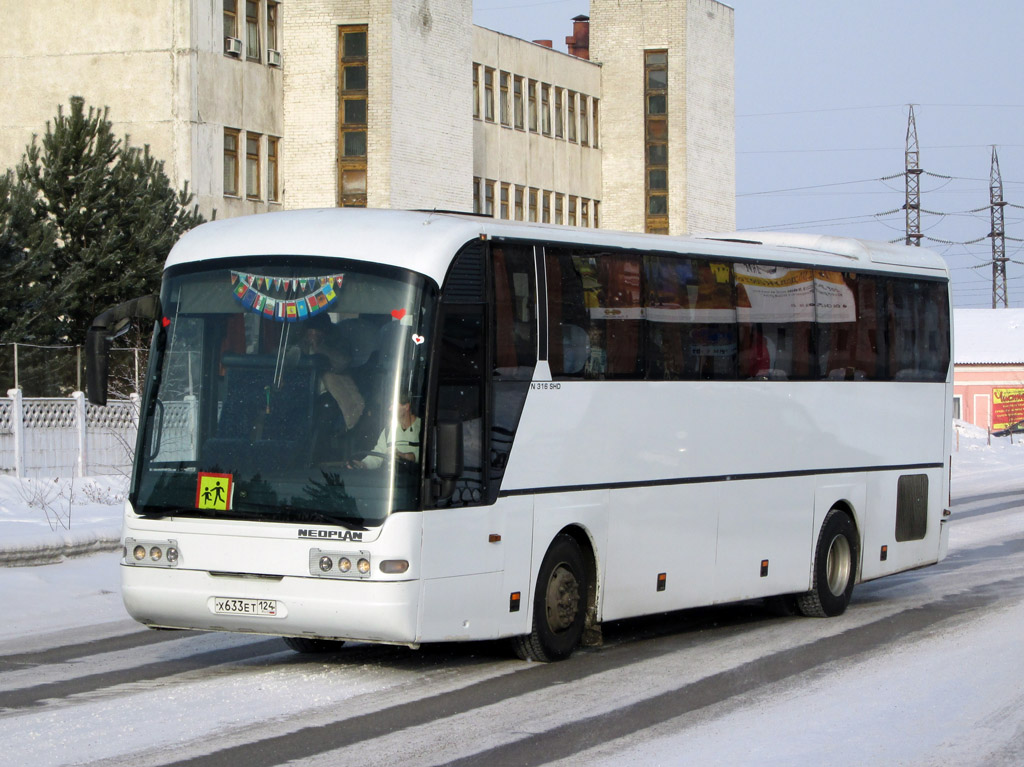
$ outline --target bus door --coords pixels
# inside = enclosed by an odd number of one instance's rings
[[[473,242],[460,251],[442,292],[439,322],[441,337],[435,348],[437,372],[436,401],[432,412],[436,423],[457,423],[462,438],[463,458],[461,474],[423,515],[423,636],[479,638],[519,632],[530,611],[520,606],[512,595],[517,592],[525,599],[529,593],[533,519],[533,498],[525,494],[499,498],[500,484],[510,459],[518,423],[536,364],[536,279],[532,246]],[[435,490],[443,484],[435,477]]]

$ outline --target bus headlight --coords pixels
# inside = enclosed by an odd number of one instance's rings
[[[369,552],[364,551],[350,552],[329,551],[315,548],[309,550],[309,573],[314,576],[334,578],[349,578],[361,579],[369,576],[371,569]]]
[[[175,567],[180,563],[181,553],[176,540],[144,541],[126,537],[123,548],[123,560],[124,564],[136,566],[161,567]]]

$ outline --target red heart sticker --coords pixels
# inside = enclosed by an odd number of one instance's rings
[[[161,323],[164,328],[168,327],[171,323],[171,322],[168,317],[163,317]]]
[[[406,310],[404,309],[391,310],[391,316],[397,320],[401,320],[406,314]]]

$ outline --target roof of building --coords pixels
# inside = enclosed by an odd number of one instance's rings
[[[965,365],[1004,364],[1024,364],[1024,309],[961,309],[954,309],[954,363]]]

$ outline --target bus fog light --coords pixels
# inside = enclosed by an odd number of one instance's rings
[[[161,549],[157,546],[153,546],[150,550],[149,554],[152,561],[157,562],[161,560],[163,553]]]
[[[339,571],[346,573],[350,571],[352,563],[350,559],[346,557],[339,558],[338,567]]]
[[[331,558],[327,556],[322,556],[319,561],[319,566],[321,571],[325,572],[329,572],[333,567],[333,562]]]
[[[144,546],[140,545],[136,545],[133,550],[133,558],[138,561],[144,560],[146,556],[146,550]]]
[[[383,560],[379,566],[382,573],[391,574],[399,574],[407,572],[409,568],[409,562],[406,560]]]
[[[167,563],[173,565],[177,563],[179,557],[179,553],[176,547],[171,546],[167,548],[166,555],[166,559]]]
[[[359,559],[357,564],[357,568],[359,573],[364,575],[370,573],[370,562],[366,559]]]

